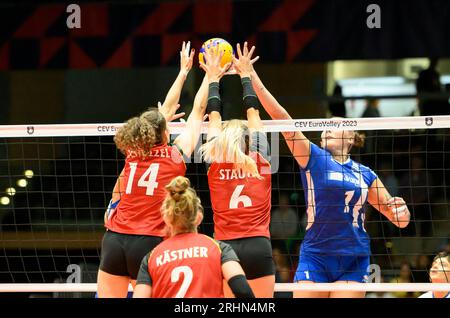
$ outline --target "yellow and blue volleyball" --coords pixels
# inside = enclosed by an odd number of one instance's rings
[[[219,46],[219,50],[223,51],[224,53],[221,60],[221,65],[222,67],[228,63],[232,63],[232,56],[234,55],[234,51],[233,48],[230,43],[223,39],[219,38],[213,38],[204,42],[199,52],[199,61],[204,62],[205,62],[204,57],[204,55],[205,49],[209,49],[213,47]]]

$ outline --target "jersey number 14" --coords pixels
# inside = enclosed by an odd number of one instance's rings
[[[353,226],[355,227],[359,227],[358,223],[358,219],[359,213],[363,206],[367,198],[368,193],[368,189],[366,188],[361,188],[361,195],[355,203],[352,210],[353,218]],[[349,191],[345,192],[345,204],[344,213],[349,213],[350,211],[350,202],[352,199],[354,195],[355,191]]]
[[[154,190],[158,187],[158,183],[156,180],[159,168],[159,163],[152,163],[146,171],[142,175],[138,181],[137,186],[146,188],[146,195],[150,196],[154,194]],[[132,190],[134,178],[136,173],[137,167],[137,162],[130,162],[130,172],[125,193],[130,194]]]

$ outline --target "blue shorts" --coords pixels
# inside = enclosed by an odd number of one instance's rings
[[[368,268],[370,264],[370,256],[366,255],[362,256],[346,255],[338,256],[334,256],[306,253],[301,253],[299,259],[298,265],[294,279],[294,282],[303,281],[310,281],[318,283],[330,283],[338,281],[351,281],[363,283],[367,281],[368,275]]]

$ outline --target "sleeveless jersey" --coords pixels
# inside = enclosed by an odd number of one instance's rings
[[[143,259],[136,284],[148,284],[152,286],[152,297],[159,298],[216,298],[223,297],[223,285],[222,264],[231,261],[239,261],[232,248],[227,244],[215,240],[205,235],[194,233],[185,233],[177,235],[166,240],[160,244],[150,253]]]
[[[364,228],[364,219],[365,215],[364,206],[367,201],[368,190],[377,176],[371,169],[349,158],[346,162],[340,163],[333,159],[329,152],[311,143],[310,158],[306,168],[301,170],[301,175],[307,207],[308,224],[306,234],[301,248],[301,252],[320,253],[331,255],[370,255],[370,240]]]
[[[214,237],[219,240],[227,240],[259,236],[270,237],[269,226],[270,222],[271,200],[271,178],[270,165],[266,159],[260,154],[256,152],[250,152],[250,156],[254,159],[257,164],[261,179],[248,175],[236,170],[233,163],[221,163],[213,162],[208,171],[208,178],[212,207],[214,214]]]
[[[106,226],[109,230],[120,233],[127,234],[157,236],[161,237],[165,235],[164,231],[165,225],[162,219],[160,210],[167,193],[165,187],[172,179],[178,176],[184,176],[186,171],[186,167],[181,154],[176,146],[164,144],[155,146],[151,150],[150,155],[143,157],[131,152],[128,153],[126,159],[123,178],[120,182],[125,182],[120,188],[124,190],[119,203],[113,213],[108,216]]]

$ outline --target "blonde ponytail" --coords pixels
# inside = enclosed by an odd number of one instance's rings
[[[201,146],[200,150],[205,161],[207,162],[230,163],[234,163],[234,167],[244,173],[260,178],[260,176],[256,162],[248,155],[247,155],[250,142],[249,131],[246,125],[241,120],[232,120],[225,123],[223,129],[219,135]]]

